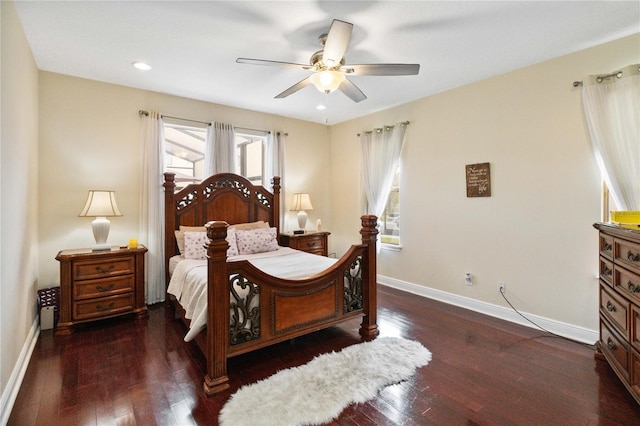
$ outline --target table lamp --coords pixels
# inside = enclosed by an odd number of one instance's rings
[[[86,203],[78,217],[97,217],[92,223],[92,228],[96,244],[91,247],[93,251],[104,250],[110,250],[111,246],[106,243],[110,228],[110,222],[107,217],[123,216],[119,210],[115,198],[115,191],[99,190],[89,190]]]
[[[295,193],[293,197],[293,201],[290,211],[298,211],[298,223],[300,230],[304,231],[306,227],[307,217],[306,210],[313,210],[313,207],[311,203],[309,193]]]

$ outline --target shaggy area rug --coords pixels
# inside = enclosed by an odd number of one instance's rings
[[[420,367],[427,365],[431,358],[431,352],[418,342],[394,337],[383,337],[372,341],[354,345],[337,352],[320,355],[304,365],[280,371],[271,377],[241,388],[227,402],[220,412],[219,421],[222,426],[260,426],[316,425],[328,422],[339,415],[343,409],[353,403],[361,403],[373,398],[384,387],[407,379]]]

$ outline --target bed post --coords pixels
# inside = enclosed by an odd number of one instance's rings
[[[165,238],[164,256],[165,270],[165,287],[168,287],[170,281],[169,270],[169,260],[174,253],[175,247],[175,240],[169,236],[174,235],[175,225],[175,173],[166,172],[164,175],[164,185],[163,183],[165,199],[164,203],[165,219],[165,228],[164,232]],[[169,301],[168,296],[164,300]]]
[[[220,392],[230,387],[227,372],[227,355],[229,335],[229,288],[226,263],[229,245],[226,240],[228,223],[221,221],[214,221],[206,223],[207,236],[211,241],[207,244],[208,272],[207,304],[206,353],[207,372],[203,384],[205,394],[210,395]]]
[[[363,264],[362,281],[362,291],[364,316],[358,333],[367,340],[373,339],[380,333],[377,324],[377,295],[376,291],[377,285],[377,262],[376,258],[377,254],[377,249],[376,244],[378,231],[376,226],[378,218],[374,215],[365,215],[361,217],[362,228],[360,232],[362,236],[362,243],[367,246],[367,256]]]
[[[270,225],[277,228],[277,235],[279,235],[280,229],[280,192],[281,188],[280,181],[280,177],[274,176],[271,181],[272,185],[273,199],[272,214],[274,223]]]

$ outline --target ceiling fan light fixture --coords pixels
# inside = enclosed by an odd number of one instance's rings
[[[334,91],[338,88],[345,78],[344,74],[338,71],[328,70],[317,72],[310,76],[309,79],[314,86],[321,92],[325,93],[329,93]]]

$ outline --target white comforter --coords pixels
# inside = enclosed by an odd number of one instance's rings
[[[190,328],[184,340],[189,342],[206,326],[207,312],[207,260],[184,259],[179,262],[173,271],[167,292],[176,297],[186,312],[185,317],[191,320]],[[270,275],[277,277],[289,279],[303,279],[309,277],[325,270],[337,261],[336,259],[315,255],[285,247],[281,247],[276,251],[247,255],[229,257],[227,261],[247,260],[255,266]]]

